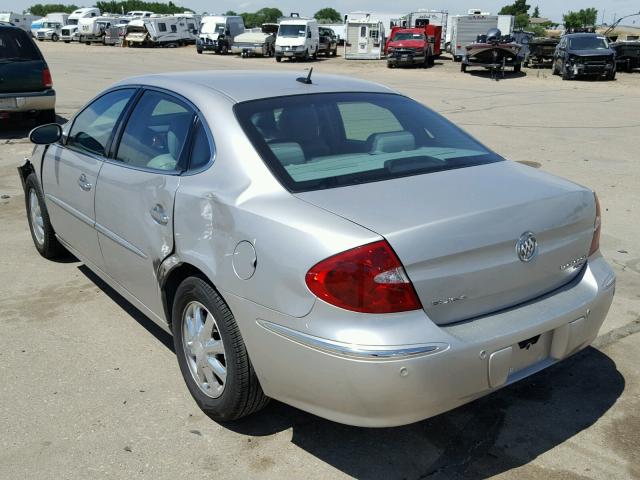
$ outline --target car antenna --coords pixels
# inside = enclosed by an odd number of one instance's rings
[[[311,79],[312,74],[313,70],[313,67],[311,67],[307,76],[308,77],[300,77],[296,79],[296,81],[304,84],[309,85],[313,83]]]

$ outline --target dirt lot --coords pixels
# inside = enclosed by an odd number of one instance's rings
[[[15,167],[31,152],[24,130],[0,131],[0,421],[0,479],[205,478],[473,478],[495,476],[502,478],[640,478],[640,334],[640,172],[637,164],[640,133],[640,75],[621,74],[614,83],[587,81],[563,82],[546,70],[529,70],[496,83],[483,74],[460,74],[459,65],[443,59],[433,69],[388,70],[382,62],[349,62],[338,58],[313,62],[316,71],[351,75],[387,84],[429,105],[472,133],[500,154],[587,185],[597,190],[604,208],[603,252],[618,274],[618,289],[612,310],[594,347],[530,379],[444,415],[404,428],[371,430],[341,426],[274,402],[262,413],[234,425],[219,425],[202,414],[190,397],[180,375],[169,338],[76,261],[53,263],[39,257],[31,243],[24,211],[24,200]],[[40,43],[51,68],[58,95],[58,113],[64,119],[109,84],[121,78],[148,72],[212,69],[289,69],[293,76],[312,65],[196,54],[194,48],[151,50]]]

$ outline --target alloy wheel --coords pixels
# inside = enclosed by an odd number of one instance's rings
[[[43,245],[45,240],[44,223],[36,191],[33,188],[29,190],[29,211],[31,228],[35,239],[39,246]]]
[[[193,379],[204,394],[212,398],[217,398],[221,396],[224,390],[227,376],[227,371],[225,350],[218,326],[214,317],[204,305],[195,301],[188,304],[184,310],[182,322],[183,344],[184,353]]]

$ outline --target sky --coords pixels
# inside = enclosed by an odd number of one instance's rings
[[[407,13],[421,8],[442,10],[446,9],[451,14],[466,13],[468,9],[475,8],[495,14],[504,5],[512,2],[512,0],[435,0],[429,1],[409,0],[307,0],[302,2],[298,0],[174,0],[174,3],[187,6],[198,12],[220,13],[228,10],[253,12],[263,7],[277,7],[285,13],[298,12],[303,16],[312,16],[318,9],[329,6],[336,9],[343,14],[354,11],[369,11]],[[603,13],[606,24],[611,22],[615,13],[617,17],[640,11],[640,1],[633,0],[529,0],[529,5],[540,7],[541,16],[560,22],[565,11],[591,7],[595,7],[599,10],[598,22],[602,21]],[[83,0],[0,0],[0,11],[14,10],[21,11],[36,3],[74,3],[81,6]],[[635,25],[640,27],[640,17],[635,17]],[[628,23],[633,24],[634,19],[630,19]]]

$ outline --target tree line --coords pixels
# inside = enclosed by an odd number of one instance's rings
[[[515,16],[515,27],[533,31],[538,35],[544,35],[546,31],[545,27],[550,27],[551,23],[543,24],[536,23],[535,26],[531,24],[531,18],[540,18],[540,10],[537,5],[530,16],[529,11],[532,6],[526,3],[527,0],[517,0],[512,4],[504,6],[498,13],[502,15],[511,15]],[[571,29],[588,27],[596,25],[598,11],[594,8],[588,8],[577,11],[570,11],[563,15],[563,22],[566,29]]]

